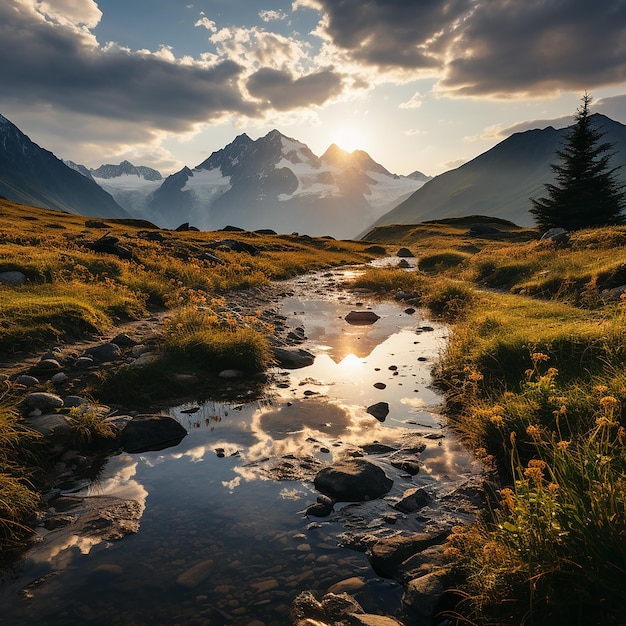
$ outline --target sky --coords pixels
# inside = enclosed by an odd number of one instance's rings
[[[332,142],[347,150],[362,149],[393,173],[404,174],[417,170],[432,176],[463,164],[519,130],[569,125],[585,91],[593,96],[593,109],[626,124],[626,0],[307,0],[0,0],[0,112],[37,143],[60,157],[93,167],[126,159],[170,174],[185,165],[194,167],[245,131],[253,140],[274,129],[302,142],[320,156]]]

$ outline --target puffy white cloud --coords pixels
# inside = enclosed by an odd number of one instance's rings
[[[285,20],[288,16],[287,13],[281,10],[261,10],[259,13],[259,18],[265,22]]]
[[[205,16],[203,16],[195,22],[194,27],[203,27],[214,33],[218,31],[217,26],[215,22],[209,19]]]

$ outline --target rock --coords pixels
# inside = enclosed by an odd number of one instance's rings
[[[352,577],[347,579],[340,581],[332,585],[328,590],[329,593],[337,594],[345,592],[348,593],[353,593],[361,589],[365,586],[365,579],[361,577]]]
[[[187,588],[194,588],[208,578],[213,569],[213,559],[208,559],[199,563],[188,569],[177,577],[176,582],[180,585]]]
[[[206,245],[205,248],[214,249],[224,248],[229,249],[235,252],[245,252],[253,256],[259,254],[259,249],[252,245],[247,243],[234,240],[221,240]]]
[[[262,228],[264,229],[258,229],[254,231],[255,233],[263,235],[275,235],[278,233],[274,230],[266,228]]]
[[[62,398],[58,395],[46,392],[34,392],[26,395],[26,403],[29,408],[36,409],[48,410],[62,407],[64,404]]]
[[[163,234],[157,231],[150,231],[145,233],[145,239],[149,241],[156,241],[161,242],[165,240],[165,238]]]
[[[190,230],[190,226],[189,222],[186,222],[179,225],[179,226],[175,228],[175,232],[187,232]]]
[[[322,626],[325,624],[326,614],[324,609],[321,604],[310,591],[304,591],[299,594],[293,602],[291,610],[291,617],[295,626]]]
[[[331,466],[324,468],[318,472],[314,480],[315,489],[337,501],[357,502],[379,498],[390,490],[393,482],[380,467],[364,459],[357,458],[338,462]]]
[[[90,228],[104,229],[110,227],[105,222],[98,220],[86,220],[85,223],[85,227]]]
[[[26,387],[33,387],[39,385],[40,381],[36,377],[28,375],[19,375],[15,382]]]
[[[137,358],[144,354],[148,352],[150,352],[150,348],[144,344],[137,344],[133,346],[132,345],[130,352],[131,356],[135,358]]]
[[[367,325],[375,323],[381,317],[372,311],[364,310],[359,310],[357,311],[352,311],[345,316],[345,321],[351,324],[356,325]]]
[[[35,370],[42,372],[56,372],[61,369],[61,365],[58,360],[51,358],[44,358],[38,362],[35,366]]]
[[[69,407],[75,407],[83,405],[88,405],[89,401],[85,398],[80,396],[74,395],[69,395],[64,398],[64,406]]]
[[[230,380],[234,379],[241,378],[245,375],[243,371],[234,369],[227,369],[219,372],[218,377],[223,379]]]
[[[371,245],[364,249],[364,252],[371,254],[383,255],[386,254],[386,248],[380,245]]]
[[[394,467],[411,475],[415,475],[419,473],[420,468],[419,461],[412,459],[402,459],[398,460],[391,460],[391,465]]]
[[[412,307],[409,307],[404,310],[404,312],[405,314],[412,315],[416,312],[416,309]]]
[[[407,248],[405,247],[401,247],[396,254],[396,256],[401,257],[409,258],[413,258],[414,254]]]
[[[423,576],[410,580],[402,597],[402,602],[408,612],[424,621],[424,623],[431,623],[436,605],[444,590],[440,577],[437,572],[432,572]]]
[[[600,297],[604,300],[612,300],[616,301],[620,300],[622,296],[626,291],[626,285],[623,285],[609,289],[605,289],[601,291]]]
[[[345,619],[351,616],[364,613],[363,609],[357,601],[346,592],[340,593],[328,592],[322,599],[321,604],[330,623],[334,624],[341,623],[343,624]]]
[[[566,229],[560,228],[551,228],[542,234],[540,241],[546,243],[552,243],[558,245],[564,245],[568,243],[570,238],[569,233]]]
[[[63,438],[71,436],[71,427],[70,422],[65,415],[57,413],[52,413],[28,418],[28,427],[46,437],[50,436]]]
[[[471,225],[466,235],[472,237],[479,237],[491,235],[497,235],[503,233],[500,230],[488,224],[480,223],[476,223]]]
[[[326,517],[333,512],[333,505],[331,500],[331,504],[318,502],[308,507],[305,512],[306,516]]]
[[[113,343],[105,343],[89,348],[85,351],[85,356],[90,356],[101,362],[108,362],[116,360],[121,357],[121,351],[119,346]]]
[[[395,509],[405,513],[412,513],[427,505],[431,499],[425,490],[421,488],[411,488],[404,492],[400,500],[393,505]]]
[[[132,251],[128,248],[119,244],[119,238],[114,236],[106,235],[94,242],[89,242],[84,244],[87,248],[96,252],[112,254],[122,259],[128,260],[132,260]]]
[[[179,443],[187,434],[185,428],[172,417],[160,415],[138,415],[127,423],[120,436],[120,444],[125,452],[136,452],[163,449]]]
[[[135,346],[137,342],[132,339],[127,333],[120,333],[112,339],[110,343],[114,344],[120,347],[130,347]]]
[[[400,622],[393,617],[370,614],[350,614],[346,623],[349,626],[403,626],[402,622]]]
[[[199,378],[194,374],[174,373],[172,376],[173,379],[179,383],[186,385],[194,385],[199,383]]]
[[[86,369],[94,365],[94,359],[90,357],[82,356],[78,358],[74,363],[74,367],[78,369]]]
[[[382,390],[386,388],[386,384],[381,382],[375,382],[373,386],[374,388]]]
[[[443,543],[449,534],[447,531],[428,533],[413,533],[409,535],[397,535],[379,540],[368,549],[368,556],[371,564],[375,571],[381,576],[389,578],[394,578],[401,564],[412,556],[434,545]]]
[[[367,413],[373,416],[381,422],[384,422],[386,418],[389,413],[389,404],[386,402],[379,402],[374,404],[367,407]]]
[[[137,367],[145,366],[153,362],[157,359],[157,355],[151,352],[148,352],[143,354],[139,357],[131,361],[130,365]]]
[[[407,269],[411,267],[410,263],[405,259],[403,259],[405,258],[401,259],[397,265],[397,267],[403,269]]]
[[[14,286],[23,285],[26,281],[26,275],[19,271],[7,271],[3,272],[0,272],[0,283]]]
[[[68,376],[63,372],[58,372],[51,377],[51,382],[56,385],[60,385],[68,381]]]
[[[302,349],[296,348],[290,348],[274,347],[274,356],[279,366],[288,369],[298,369],[312,365],[315,359],[314,355]]]

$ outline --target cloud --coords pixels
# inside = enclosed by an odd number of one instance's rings
[[[269,68],[263,68],[250,76],[247,83],[247,89],[252,96],[266,102],[270,103],[273,108],[279,111],[285,111],[295,108],[313,105],[321,105],[331,98],[340,94],[342,90],[342,76],[331,70],[324,70],[295,79],[291,73]]]
[[[0,83],[12,86],[4,90],[0,98],[9,101],[17,97],[30,104],[53,105],[71,111],[151,125],[159,129],[179,132],[189,130],[195,123],[221,119],[229,114],[258,115],[257,106],[245,100],[238,83],[244,68],[233,61],[223,60],[210,66],[202,62],[171,61],[172,54],[166,47],[155,53],[144,51],[134,53],[113,44],[101,48],[90,34],[72,24],[55,24],[48,21],[24,1],[14,0],[0,5],[0,57],[12,61],[0,64]]]
[[[203,27],[212,32],[217,32],[217,26],[215,22],[209,19],[205,16],[204,15],[194,23],[194,27]]]
[[[399,107],[401,109],[415,109],[420,108],[423,102],[423,98],[419,92],[416,92],[409,100],[400,104]]]
[[[298,0],[293,6],[315,8],[324,13],[315,32],[330,46],[353,62],[377,68],[378,72],[400,72],[415,78],[428,74],[440,77],[438,91],[447,95],[502,98],[543,96],[566,90],[582,91],[602,85],[619,84],[626,79],[626,1],[591,3],[586,0],[509,0],[498,2],[487,0],[423,0],[416,2],[401,0],[342,0]]]
[[[491,2],[484,0],[476,3],[475,10],[460,28],[460,37],[448,47],[452,60],[447,64],[440,88],[450,94],[507,98],[514,96],[531,97],[557,93],[562,90],[580,91],[598,86],[623,82],[626,77],[626,52],[624,45],[626,34],[626,2],[592,3],[585,0],[555,0]]]
[[[288,16],[287,13],[281,10],[261,10],[259,13],[259,18],[265,22],[285,20]]]
[[[592,110],[603,114],[613,119],[622,123],[626,123],[626,94],[623,94],[604,98],[598,100],[592,104]]]

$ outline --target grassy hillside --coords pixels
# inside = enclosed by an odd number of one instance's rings
[[[459,623],[490,624],[623,624],[626,577],[626,344],[626,226],[574,232],[568,245],[558,246],[537,241],[537,232],[492,222],[502,233],[468,237],[468,221],[452,219],[415,226],[379,228],[367,237],[375,242],[408,244],[418,256],[419,273],[408,273],[397,270],[373,270],[360,279],[358,285],[381,286],[382,290],[403,289],[453,321],[454,332],[437,374],[447,393],[447,411],[452,424],[492,471],[492,494],[485,517],[474,526],[455,529],[450,542],[451,584],[461,588],[456,609]]]

